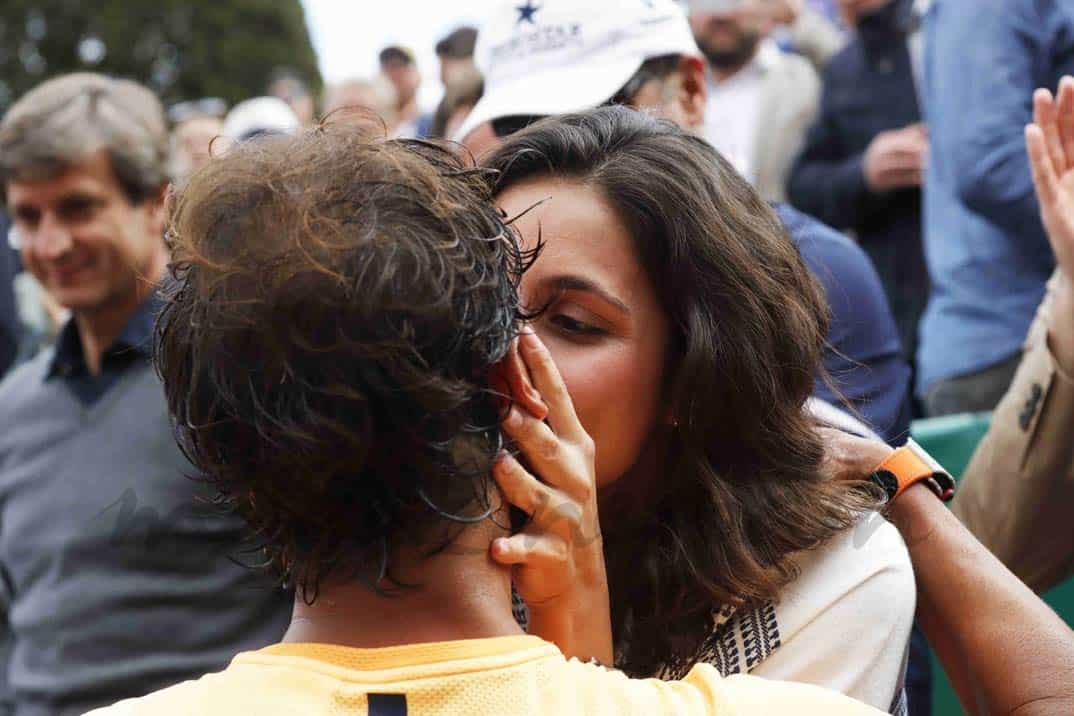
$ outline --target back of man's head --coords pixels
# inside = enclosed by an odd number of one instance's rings
[[[270,137],[238,147],[197,173],[177,198],[169,234],[176,283],[160,320],[157,361],[182,445],[192,461],[249,520],[263,540],[270,562],[310,597],[329,575],[391,585],[391,556],[407,539],[423,548],[443,544],[460,521],[488,511],[488,473],[500,447],[499,410],[488,381],[490,369],[504,356],[515,334],[518,305],[515,283],[523,266],[516,239],[491,201],[488,179],[447,150],[417,142],[369,140],[351,128],[328,125],[296,137]]]
[[[132,81],[91,73],[74,73],[49,80],[29,91],[14,104],[0,123],[0,188],[12,181],[41,181],[53,179],[102,149],[109,158],[113,172],[127,196],[134,204],[159,194],[161,189],[169,180],[169,136],[163,107],[157,97],[148,89]]]

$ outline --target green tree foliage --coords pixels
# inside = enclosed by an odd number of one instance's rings
[[[24,92],[50,76],[77,70],[92,70],[136,79],[156,90],[167,103],[210,96],[222,97],[230,103],[263,93],[275,69],[291,68],[316,91],[322,83],[300,0],[0,0],[0,113]]]

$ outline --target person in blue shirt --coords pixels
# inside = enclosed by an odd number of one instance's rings
[[[1055,87],[1064,74],[1074,73],[1074,4],[1066,0],[934,0],[925,17],[924,107],[931,147],[924,197],[924,243],[932,283],[929,302],[921,324],[916,387],[930,415],[993,409],[1005,392],[1019,362],[1021,345],[1055,264],[1040,218],[1024,143],[1024,128],[1032,119],[1031,97],[1037,86]]]

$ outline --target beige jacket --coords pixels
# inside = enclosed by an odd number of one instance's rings
[[[1044,591],[1074,574],[1074,377],[1063,374],[1057,365],[1047,345],[1047,329],[1051,308],[1051,283],[1026,340],[1023,358],[1012,385],[994,413],[992,426],[977,449],[961,481],[953,509],[976,537],[1035,591]]]
[[[807,7],[802,10],[797,21],[789,27],[791,41],[795,46],[814,66],[818,73],[823,73],[830,59],[846,45],[847,39],[840,30],[822,14]]]
[[[752,156],[757,191],[767,201],[786,202],[786,186],[792,166],[803,145],[808,131],[818,114],[821,90],[821,81],[812,64],[802,56],[782,52],[776,61],[766,68],[759,113],[760,128],[757,133]]]

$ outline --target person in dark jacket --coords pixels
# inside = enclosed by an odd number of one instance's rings
[[[880,0],[862,12],[862,4],[843,1],[843,13],[856,32],[849,44],[830,62],[824,78],[821,112],[792,171],[787,192],[793,205],[839,229],[852,231],[877,268],[897,322],[906,357],[912,360],[917,347],[917,326],[928,298],[929,280],[923,253],[921,230],[921,186],[928,148],[928,137],[921,120],[915,76],[916,35],[912,0]]]

